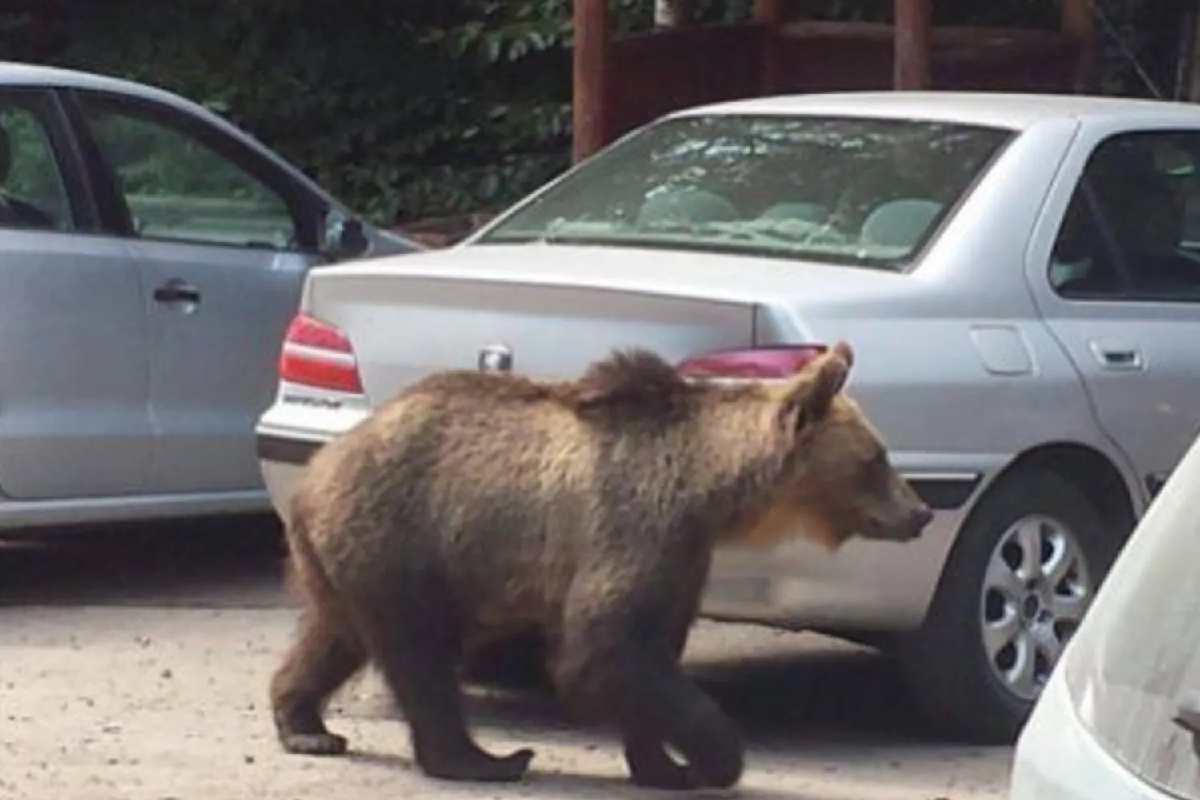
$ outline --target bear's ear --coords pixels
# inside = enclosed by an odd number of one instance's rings
[[[797,430],[822,419],[828,413],[834,398],[844,387],[853,358],[853,352],[847,343],[839,341],[831,350],[809,364],[793,379],[784,392],[781,412]]]
[[[832,353],[840,357],[846,364],[847,368],[852,367],[854,359],[853,351],[847,342],[839,340],[833,347]]]

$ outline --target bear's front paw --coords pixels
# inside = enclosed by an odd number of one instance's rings
[[[283,747],[288,753],[308,755],[340,755],[346,753],[348,742],[345,737],[330,733],[298,733],[281,736],[281,742]]]

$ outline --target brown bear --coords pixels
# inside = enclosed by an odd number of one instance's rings
[[[706,581],[714,546],[728,541],[762,545],[801,534],[834,549],[851,535],[904,541],[918,535],[932,514],[889,464],[883,443],[853,401],[841,392],[853,356],[842,343],[788,380],[731,384],[685,378],[654,354],[635,350],[596,363],[576,381],[537,382],[511,374],[443,372],[417,382],[313,457],[294,495],[286,528],[294,577],[307,604],[297,642],[272,680],[271,695],[278,735],[287,752],[341,754],[347,740],[326,730],[321,711],[330,695],[371,658],[380,669],[411,727],[416,763],[429,776],[463,780],[517,780],[534,754],[527,748],[499,758],[477,747],[465,724],[456,669],[464,653],[498,639],[535,631],[549,644],[551,676],[561,696],[582,713],[616,724],[633,781],[662,788],[733,785],[743,772],[743,745],[735,727],[712,699],[685,677],[678,663]],[[684,755],[685,765],[668,756],[668,744]]]

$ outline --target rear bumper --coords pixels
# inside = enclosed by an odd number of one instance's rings
[[[924,618],[950,548],[982,480],[982,472],[928,471],[905,475],[917,491],[936,512],[935,519],[919,540],[903,544],[852,539],[834,555],[804,540],[788,541],[766,551],[730,547],[717,550],[701,611],[709,618],[745,621],[796,629],[899,631],[916,629]],[[257,435],[257,451],[268,490],[277,513],[285,517],[292,491],[310,458],[330,437],[260,425]]]
[[[324,444],[324,440],[298,438],[279,434],[259,432],[256,438],[257,457],[263,465],[274,464],[297,466],[304,466],[316,451]]]
[[[279,516],[286,520],[291,496],[309,460],[325,443],[328,439],[313,437],[306,437],[275,431],[265,431],[260,428],[256,436],[256,449],[264,480],[272,505]]]

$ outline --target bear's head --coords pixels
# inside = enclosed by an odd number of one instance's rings
[[[885,443],[856,403],[842,391],[854,356],[849,346],[841,341],[784,384],[771,391],[771,424],[789,447],[776,501],[759,525],[760,531],[747,531],[750,541],[760,536],[794,535],[798,525],[802,535],[834,550],[851,536],[904,542],[918,536],[934,514],[890,464]]]

